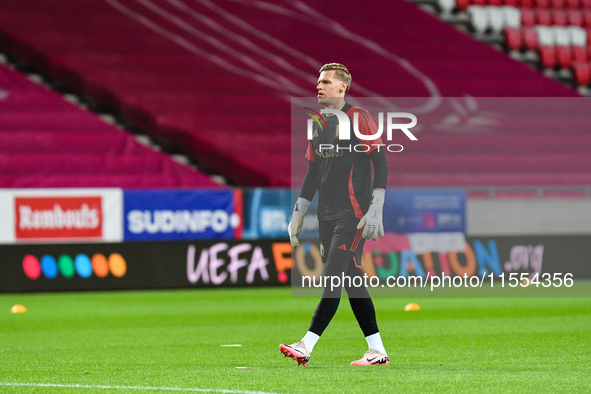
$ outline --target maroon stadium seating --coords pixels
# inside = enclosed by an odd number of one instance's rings
[[[536,16],[536,23],[539,25],[548,26],[552,25],[552,15],[550,9],[545,9],[539,8],[535,10]]]
[[[0,170],[0,188],[15,187],[125,187],[129,188],[158,187],[208,187],[217,186],[206,175],[173,161],[166,155],[143,146],[136,142],[133,136],[106,123],[93,114],[67,102],[57,94],[31,81],[17,72],[0,65],[0,87],[2,91],[0,98]]]
[[[583,15],[580,10],[576,9],[571,9],[566,11],[567,20],[567,24],[573,26],[577,26],[582,27],[584,23],[583,16]]]
[[[557,46],[555,47],[556,53],[556,58],[558,65],[562,68],[567,68],[570,66],[571,62],[572,55],[571,48],[567,46]]]
[[[580,7],[580,0],[567,0],[567,7],[571,9],[579,9]]]
[[[206,164],[244,185],[286,186],[290,184],[290,97],[315,96],[315,82],[321,65],[332,60],[347,64],[353,75],[351,96],[425,97],[437,100],[441,97],[575,97],[576,92],[443,23],[405,0],[376,2],[359,10],[358,2],[343,0],[329,10],[311,1],[225,2],[190,1],[170,2],[163,0],[63,0],[52,2],[41,0],[3,0],[0,15],[0,48],[41,68],[44,72],[109,105],[151,134],[169,139]],[[412,169],[412,150],[404,171],[398,170],[396,161],[392,160],[391,184],[416,186],[565,183],[588,179],[581,173],[561,179],[563,172],[557,169],[547,176],[504,163],[493,171],[498,160],[506,159],[503,149],[480,160],[451,161],[447,172],[441,144],[429,143],[431,139],[439,141],[437,132],[421,135],[421,144],[434,159],[418,169]],[[454,142],[459,153],[471,151],[470,144],[488,140],[481,135],[458,136],[446,133],[446,138]],[[532,7],[531,1],[522,0],[520,7]],[[514,136],[508,134],[505,146],[510,146]],[[465,172],[451,171],[465,164]],[[532,44],[524,34],[527,47]]]
[[[535,25],[536,21],[536,15],[534,10],[530,8],[521,8],[522,21],[522,26],[526,27],[533,26]]]
[[[505,28],[504,31],[507,46],[512,50],[519,50],[523,45],[523,38],[521,29],[513,28]]]
[[[551,10],[552,22],[552,24],[558,26],[566,26],[567,24],[567,15],[565,10],[555,8]]]
[[[580,85],[585,86],[589,84],[591,80],[591,63],[583,62],[575,62],[573,65],[573,69],[577,83]]]

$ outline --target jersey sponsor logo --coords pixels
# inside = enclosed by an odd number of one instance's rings
[[[327,144],[320,144],[319,149],[315,150],[315,154],[317,157],[326,158],[334,158],[343,156],[345,149],[340,149],[337,145],[336,150],[333,145]],[[326,145],[330,145],[330,148],[327,148]]]
[[[66,239],[89,238],[101,238],[103,233],[102,224],[102,200],[100,196],[89,196],[85,197],[15,197],[15,235],[17,240],[30,239]]]
[[[346,245],[344,244],[340,246],[337,248],[341,250],[347,251]]]

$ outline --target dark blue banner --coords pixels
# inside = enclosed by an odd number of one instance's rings
[[[466,190],[446,189],[387,189],[384,207],[384,224],[386,232],[397,233],[417,233],[460,232],[465,233],[466,205]]]
[[[153,240],[183,240],[206,239],[222,239],[240,238],[242,229],[242,190],[223,189],[221,190],[156,190],[124,191],[124,241]]]
[[[287,229],[290,220],[294,202],[296,201],[299,195],[299,191],[290,192],[290,189],[268,189],[259,188],[246,191],[244,191],[244,215],[245,221],[244,234],[244,238],[256,239],[259,238],[288,238]],[[304,225],[301,237],[305,238],[318,237],[317,202],[317,198],[314,198],[308,209],[304,221]]]
[[[466,209],[466,190],[446,189],[387,189],[384,209],[384,221],[385,231],[393,233],[437,233],[444,232],[465,233]],[[290,192],[286,189],[266,189],[258,188],[244,192],[244,216],[245,220],[244,237],[252,239],[263,238],[287,238],[287,227],[289,223],[294,203],[299,195],[299,191]],[[317,201],[316,196],[310,205],[304,220],[304,227],[300,238],[318,238]]]

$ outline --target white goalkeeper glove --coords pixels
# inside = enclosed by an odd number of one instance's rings
[[[290,238],[290,242],[293,247],[299,246],[299,242],[298,238],[301,233],[303,226],[304,217],[310,203],[310,201],[300,197],[296,202],[294,209],[291,220],[288,227],[288,231]]]
[[[380,190],[374,190],[372,196],[372,202],[368,211],[358,224],[357,229],[365,227],[361,236],[365,239],[373,238],[374,242],[377,238],[378,234],[383,238],[385,236],[383,222],[383,208],[385,197],[385,192]]]

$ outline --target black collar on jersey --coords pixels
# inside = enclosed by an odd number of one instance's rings
[[[353,106],[346,102],[345,101],[345,105],[339,110],[347,115],[348,112],[352,107]],[[324,115],[326,118],[328,114],[324,114]]]

